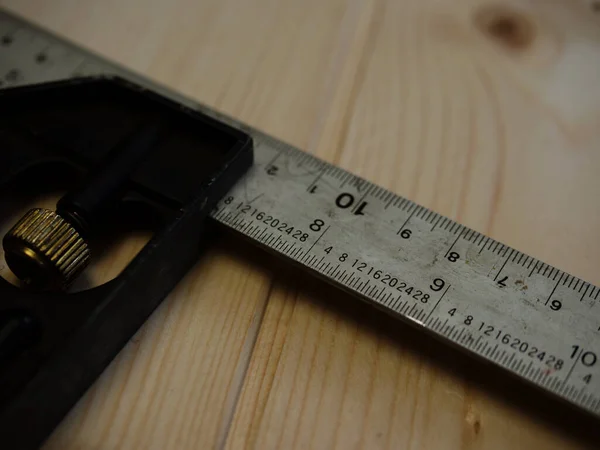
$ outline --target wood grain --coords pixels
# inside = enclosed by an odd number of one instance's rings
[[[486,1],[482,0],[339,0],[149,1],[1,0],[1,4],[81,44],[255,126],[587,280],[599,283],[600,252],[599,157],[600,94],[596,84],[600,73],[600,17],[594,4],[577,0]],[[598,443],[597,425],[574,413],[564,414],[555,404],[490,369],[393,322],[344,295],[231,238],[223,237],[204,257],[95,384],[48,441],[47,448],[113,449],[118,448],[319,448],[417,449],[594,448]],[[133,246],[97,265],[98,277],[135,253]]]

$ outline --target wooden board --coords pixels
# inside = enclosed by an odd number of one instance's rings
[[[129,0],[94,2],[90,0],[0,0],[0,4],[70,39],[259,128],[587,280],[600,284],[600,202],[600,151],[600,18],[598,5],[579,0],[484,1],[472,0],[203,0]],[[597,423],[563,408],[504,376],[376,313],[360,303],[226,234],[220,238],[67,417],[47,443],[46,449],[184,448],[323,449],[419,449],[594,448],[599,440]],[[136,246],[128,241],[116,256],[105,258],[95,271],[97,279],[105,278],[135,253]]]

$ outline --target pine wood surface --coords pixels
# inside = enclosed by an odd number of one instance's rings
[[[55,32],[196,99],[547,262],[596,284],[600,283],[600,201],[600,126],[600,5],[580,0],[207,0],[0,0],[0,4]],[[510,449],[568,449],[598,447],[597,424],[556,404],[489,368],[396,323],[360,303],[243,242],[223,234],[82,399],[46,443],[46,449]],[[142,237],[134,237],[95,268],[97,281],[115,275],[143,243]]]

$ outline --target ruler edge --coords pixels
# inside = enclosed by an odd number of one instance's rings
[[[357,180],[380,189],[429,212],[429,211],[458,225],[461,232],[472,231],[489,238],[494,242],[503,245],[506,249],[516,251],[531,257],[539,263],[600,290],[600,286],[545,262],[536,256],[521,251],[485,233],[481,232],[454,219],[416,202],[387,188],[381,186],[331,162],[325,160],[283,140],[245,123],[216,108],[208,105],[177,90],[106,57],[82,44],[75,42],[71,39],[58,33],[35,21],[27,18],[5,6],[0,5],[0,12],[11,20],[18,23],[19,27],[38,32],[54,44],[64,47],[71,51],[84,54],[90,61],[116,70],[116,75],[155,91],[200,112],[219,120],[248,133],[253,137],[257,136],[283,147],[285,151],[292,151],[300,155],[305,155],[330,168],[341,170]],[[507,375],[562,403],[575,410],[597,420],[600,416],[600,401],[595,411],[576,402],[552,389],[520,375],[509,368],[480,354],[475,350],[461,344],[406,315],[398,312],[361,293],[355,292],[311,267],[240,232],[226,223],[209,216],[216,222],[226,227],[230,231],[240,236],[262,250],[274,255],[279,255],[295,266],[304,267],[314,276],[383,313],[396,319],[400,319],[402,323],[428,335],[442,345],[450,345],[454,350],[473,358],[482,364],[495,366]]]

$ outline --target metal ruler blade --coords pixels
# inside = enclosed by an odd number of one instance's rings
[[[118,74],[252,133],[255,143],[255,165],[248,174],[218,205],[212,215],[217,221],[391,314],[492,363],[596,416],[600,416],[600,325],[599,288],[544,263],[260,132],[193,102],[126,70],[61,40],[10,15],[0,12],[0,88],[99,73]]]

